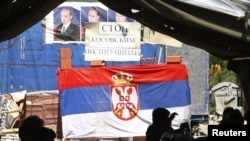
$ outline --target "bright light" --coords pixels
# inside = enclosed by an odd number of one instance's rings
[[[137,13],[141,11],[136,9],[135,9],[131,9],[132,14],[133,13]]]

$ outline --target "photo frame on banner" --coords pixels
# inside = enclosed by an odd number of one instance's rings
[[[65,44],[72,43],[85,43],[85,27],[86,23],[92,22],[94,22],[90,20],[89,12],[92,8],[92,13],[94,9],[98,11],[99,15],[100,14],[97,22],[118,22],[117,17],[116,19],[118,13],[117,12],[110,9],[101,3],[99,2],[65,2],[63,3],[53,10],[46,16],[44,20],[45,24],[45,34],[44,38],[45,44],[56,43],[61,43]],[[70,13],[71,13],[70,17],[68,18],[74,26],[70,30],[70,26],[66,24],[66,32],[64,32],[64,29],[62,25],[62,19],[63,21],[61,14],[62,10],[66,8],[70,9]],[[123,22],[136,22],[136,20],[127,17],[125,21]],[[124,15],[120,15],[121,18]]]
[[[106,22],[107,20],[107,10],[104,9],[100,7],[96,6],[83,6],[85,7],[81,7],[81,30],[80,28],[81,32],[81,41],[84,41],[85,39],[85,29],[86,23],[93,22]]]
[[[54,10],[54,29],[54,41],[80,41],[80,11],[71,6],[63,6],[55,9]]]

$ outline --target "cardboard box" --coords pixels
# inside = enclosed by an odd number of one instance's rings
[[[182,57],[180,56],[167,56],[166,58],[167,64],[178,64],[182,63]]]
[[[37,94],[33,94],[27,95],[26,100],[25,116],[33,115],[37,115],[44,120],[45,125],[57,125],[58,121],[59,113],[59,94],[52,94],[44,93],[46,94],[38,93]]]
[[[43,113],[43,108],[41,104],[34,104],[30,105],[26,105],[26,109],[25,113],[26,111],[25,116],[33,115],[37,115],[41,118],[43,118],[44,114]]]

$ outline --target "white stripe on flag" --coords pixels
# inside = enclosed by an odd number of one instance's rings
[[[140,110],[137,116],[130,120],[126,121],[118,119],[112,112],[89,113],[87,114],[79,114],[63,116],[62,119],[62,126],[64,138],[106,138],[126,137],[141,136],[145,136],[145,133],[148,126],[152,121],[152,110]],[[179,124],[186,121],[190,121],[191,114],[190,113],[190,104],[189,106],[168,108],[171,113],[175,112],[179,114],[174,120],[172,125],[175,129],[179,127]]]

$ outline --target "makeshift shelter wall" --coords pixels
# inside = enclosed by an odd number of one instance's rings
[[[15,38],[0,43],[0,48],[1,52],[0,59],[0,75],[2,79],[0,83],[0,93],[14,92],[23,90],[27,90],[28,92],[44,90],[57,90],[56,78],[57,80],[56,72],[60,67],[60,48],[70,48],[72,51],[72,68],[89,67],[91,62],[87,61],[84,61],[83,53],[85,45],[83,44],[43,44],[43,32],[42,23],[40,22],[35,25]],[[144,57],[156,57],[158,60],[160,47],[163,47],[162,53],[160,60],[163,64],[167,55],[178,55],[182,56],[182,62],[186,65],[189,72],[189,78],[192,94],[192,101],[194,101],[195,105],[192,109],[193,114],[207,113],[208,103],[208,77],[209,59],[209,55],[206,51],[192,47],[193,46],[184,45],[180,48],[151,43],[141,43],[141,52]],[[106,66],[115,66],[136,65],[140,64],[139,60],[132,62],[106,62]]]
[[[209,97],[209,53],[201,49],[195,48],[195,47],[184,44],[183,47],[179,48],[168,46],[167,51],[167,56],[176,55],[181,55],[183,63],[186,65],[188,72],[189,76],[189,80],[191,92],[192,100],[191,111],[192,115],[208,115]]]
[[[44,90],[57,90],[56,77],[56,72],[60,67],[60,48],[70,48],[72,52],[72,67],[75,68],[86,67],[90,67],[90,61],[85,61],[83,53],[84,52],[85,44],[58,44],[43,44],[43,29],[42,22],[40,22],[35,25],[26,31],[14,38],[0,43],[0,77],[3,79],[0,83],[0,93],[13,92],[23,90],[27,90],[28,92]],[[141,46],[143,57],[154,57],[158,58],[159,51],[158,46],[163,46],[158,44],[142,43]],[[127,62],[106,62],[106,66],[114,66],[137,65],[141,63],[138,61],[129,61]],[[161,63],[165,63],[165,50],[163,50],[163,54],[161,57]]]

